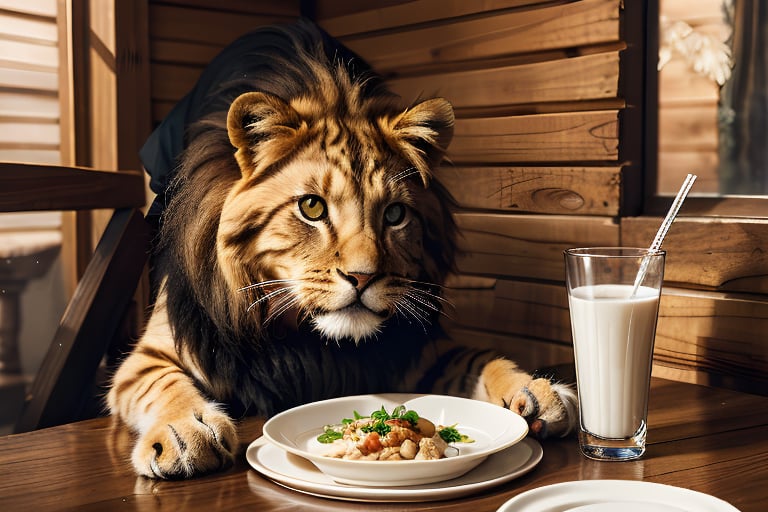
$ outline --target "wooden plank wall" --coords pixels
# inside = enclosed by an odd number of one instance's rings
[[[639,173],[641,154],[621,141],[621,133],[640,133],[640,127],[627,112],[629,101],[621,73],[631,57],[622,36],[623,3],[619,0],[589,0],[562,2],[513,0],[485,2],[450,2],[427,0],[377,2],[376,10],[340,0],[317,1],[318,23],[372,64],[407,101],[430,95],[442,95],[453,103],[457,117],[454,139],[449,149],[450,164],[443,165],[440,176],[461,206],[456,215],[463,236],[457,276],[451,281],[450,297],[455,306],[445,324],[454,336],[477,343],[496,345],[529,367],[572,361],[571,337],[564,283],[563,250],[570,246],[620,244],[619,216],[635,204],[635,197],[625,197],[628,183],[634,183]]]
[[[300,12],[299,0],[282,0],[278,2],[267,0],[149,0],[149,36],[150,40],[151,112],[153,124],[159,123],[182,96],[192,87],[205,66],[222,48],[238,37],[262,25],[290,21],[297,18]]]

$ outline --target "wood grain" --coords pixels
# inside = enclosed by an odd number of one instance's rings
[[[508,215],[485,213],[459,213],[454,216],[462,234],[459,247],[467,253],[459,258],[458,267],[464,273],[562,281],[564,277],[563,249],[576,246],[619,246],[619,228],[612,218],[598,217],[573,218],[569,216],[543,215]]]
[[[469,107],[563,101],[572,102],[616,97],[618,89],[619,52],[608,52],[565,59],[513,66],[494,67],[490,66],[482,69],[429,74],[429,75],[392,79],[387,82],[392,90],[408,101],[425,96],[443,96],[457,107]]]
[[[539,340],[534,338],[511,335],[474,329],[469,329],[455,326],[451,320],[445,320],[442,324],[450,338],[464,345],[480,349],[490,349],[515,361],[522,368],[530,372],[543,368],[573,363],[573,349],[570,343],[558,343]]]
[[[216,0],[215,6],[222,11],[246,14],[253,14],[257,15],[262,14],[279,15],[288,17],[292,17],[298,15],[298,3],[289,1],[276,2],[273,0]],[[152,0],[156,3],[186,7],[193,7],[205,10],[212,8],[210,0]]]
[[[456,62],[545,51],[550,50],[616,42],[620,40],[618,30],[619,0],[586,0],[577,2],[534,9],[503,11],[492,16],[452,18],[449,22],[425,26],[403,27],[399,30],[341,37],[343,43],[360,55],[364,55],[367,61],[381,73],[401,72],[405,69],[427,64]],[[359,30],[359,26],[338,27],[338,20],[324,20],[320,23],[338,36],[343,36],[346,30]],[[398,6],[413,9],[415,5]]]
[[[768,220],[758,219],[679,217],[672,225],[664,241],[664,249],[668,252],[665,270],[665,281],[679,285],[689,285],[693,287],[732,292],[768,293],[768,258],[764,241],[768,236]],[[654,237],[662,220],[661,216],[660,217],[625,218],[621,220],[622,244],[646,247]],[[681,211],[685,212],[685,204]]]
[[[453,139],[448,151],[448,158],[456,164],[477,163],[570,162],[591,162],[602,161],[615,163],[618,157],[619,140],[618,125],[618,113],[614,111],[600,112],[584,112],[489,118],[457,119]]]
[[[343,0],[323,0],[315,3],[318,20],[327,31],[341,37],[352,34],[396,28],[407,25],[446,20],[470,15],[485,14],[521,7],[534,7],[540,4],[547,4],[547,0],[485,0],[480,3],[469,3],[463,0],[389,0],[379,1],[372,5],[354,3]]]
[[[154,124],[159,123],[181,97],[190,90],[206,65],[225,46],[238,37],[263,25],[288,22],[296,19],[300,15],[299,1],[281,2],[229,0],[214,3],[204,0],[185,2],[171,0],[167,2],[149,1],[148,33],[150,52],[151,104],[151,117]]]
[[[669,104],[702,103],[717,103],[719,92],[716,82],[692,72],[681,58],[669,62],[659,73],[659,104],[662,109]]]
[[[662,14],[674,20],[681,20],[695,26],[699,24],[699,20],[721,19],[723,6],[720,0],[664,0],[660,2],[660,10]],[[691,2],[695,2],[696,9],[691,9]]]
[[[151,66],[151,79],[152,96],[153,102],[165,102],[169,104],[171,108],[193,87],[203,70],[204,66],[195,65],[191,66],[175,64],[153,63]]]
[[[532,338],[565,344],[571,344],[570,325],[567,298],[564,285],[553,285],[498,279],[492,289],[479,289],[449,290],[447,297],[456,306],[452,319],[455,326],[473,330],[490,331],[506,335],[527,338]]]
[[[144,181],[142,173],[129,171],[119,172],[94,170],[83,168],[0,162],[0,211],[68,210],[72,209],[81,210],[99,208],[140,207],[145,204]]]
[[[221,51],[221,47],[217,45],[209,44],[205,42],[176,40],[168,40],[155,38],[151,42],[151,52],[154,63],[159,64],[169,64],[193,66],[202,69]]]
[[[244,12],[229,12],[223,9],[219,10],[207,8],[199,8],[177,5],[162,5],[151,1],[149,8],[149,33],[151,38],[187,41],[197,41],[222,47],[231,42],[240,35],[244,34],[260,26],[269,24],[289,21],[296,17],[283,14],[290,3],[284,3],[282,7],[276,2],[278,13],[274,14],[263,12],[255,14]],[[299,11],[294,11],[297,16]]]
[[[708,151],[717,152],[718,145],[717,104],[688,104],[660,109],[659,116],[659,147],[661,151],[687,150],[692,151]]]
[[[657,188],[659,194],[672,197],[676,194],[688,173],[694,173],[698,176],[696,181],[695,188],[697,194],[715,194],[719,193],[720,187],[718,175],[719,157],[718,152],[713,150],[693,151],[682,150],[668,151],[661,149],[658,155],[658,179]],[[755,212],[755,208],[742,208],[742,215],[749,215]],[[695,202],[701,201],[699,197],[693,201],[689,201],[688,208]]]
[[[617,94],[618,77],[617,73],[618,53],[612,52],[554,61],[514,66],[490,67],[486,69],[427,74],[404,78],[388,79],[388,86],[408,103],[425,96],[445,96],[457,108],[471,108],[544,102],[569,102],[573,110],[578,108],[573,102],[614,98]],[[153,62],[151,67],[153,98],[157,100],[179,99],[190,89],[203,69],[197,58],[186,57],[178,60],[171,54],[165,56],[174,60]],[[165,44],[155,49],[167,51],[189,51],[197,47],[184,44],[173,47]],[[204,55],[210,54],[217,45],[206,45]]]
[[[688,172],[694,172],[697,176],[696,193],[719,193],[720,187],[718,174],[719,158],[718,147],[719,136],[717,116],[718,110],[716,101],[683,101],[674,103],[669,102],[659,109],[658,174],[658,188],[661,193],[675,194]]]
[[[547,213],[556,214],[618,215],[620,201],[621,167],[516,167],[480,166],[466,167],[445,165],[439,172],[438,177],[461,207],[513,212]]]
[[[657,366],[672,369],[656,373],[691,382],[724,387],[768,395],[768,346],[763,335],[768,329],[768,300],[751,296],[724,296],[720,294],[665,287],[660,307],[654,356]]]

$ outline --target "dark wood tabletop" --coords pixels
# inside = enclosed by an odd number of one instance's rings
[[[599,462],[586,459],[579,453],[575,437],[542,442],[544,455],[540,463],[526,475],[478,493],[455,499],[417,503],[365,503],[366,510],[495,511],[508,500],[524,491],[559,482],[590,479],[642,480],[673,485],[707,493],[729,502],[743,512],[765,511],[768,498],[768,397],[657,379],[653,379],[649,410],[649,447],[643,459],[629,462]],[[245,459],[245,448],[260,435],[263,419],[246,419],[240,424],[242,446],[235,466],[225,472],[186,481],[156,481],[134,476],[128,462],[130,436],[122,429],[115,429],[110,417],[92,420],[0,438],[0,510],[34,512],[48,510],[111,511],[134,510],[206,511],[241,510],[267,511],[360,510],[360,503],[315,497],[281,487],[252,470]]]

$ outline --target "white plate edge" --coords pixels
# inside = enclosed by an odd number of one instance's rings
[[[535,488],[521,493],[508,500],[498,508],[496,512],[517,512],[521,505],[537,505],[529,502],[540,497],[546,500],[546,504],[555,506],[561,511],[563,506],[593,504],[597,504],[612,500],[621,500],[626,501],[635,499],[639,500],[647,497],[652,490],[662,490],[667,493],[680,494],[679,501],[674,503],[664,502],[659,503],[681,507],[685,510],[701,512],[699,508],[693,509],[689,508],[691,498],[696,499],[698,507],[702,503],[713,506],[712,512],[740,512],[737,508],[728,502],[715,496],[683,487],[641,480],[633,480],[592,479],[588,480],[562,482]],[[612,487],[611,494],[601,499],[594,499],[595,493],[594,487]],[[563,494],[565,498],[576,495],[578,502],[557,500],[560,496],[556,493]],[[535,510],[539,512],[549,510],[539,508],[545,503],[541,503]],[[527,508],[522,510],[534,510]]]
[[[502,451],[491,454],[488,458],[499,457],[504,451],[519,449],[523,444],[532,450],[530,456],[518,468],[504,468],[504,474],[490,480],[445,488],[445,484],[465,477],[435,483],[434,488],[426,489],[422,488],[416,489],[399,488],[395,490],[382,487],[355,487],[332,483],[326,484],[318,484],[280,473],[255,462],[250,454],[255,450],[267,445],[276,450],[283,450],[279,446],[272,444],[266,437],[262,436],[253,441],[246,450],[246,459],[253,470],[274,483],[288,489],[308,495],[347,501],[370,502],[421,502],[441,500],[470,495],[485,489],[497,486],[523,476],[533,470],[543,458],[543,449],[540,443],[531,437],[527,437]]]

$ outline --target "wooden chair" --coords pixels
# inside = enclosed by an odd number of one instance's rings
[[[82,419],[93,402],[94,383],[100,363],[120,333],[125,311],[131,303],[146,262],[151,230],[139,209],[145,204],[144,180],[141,172],[116,172],[67,167],[0,162],[0,211],[78,210],[101,209],[115,210],[73,294],[31,388],[26,396],[21,416],[14,429],[17,433],[57,425]]]

